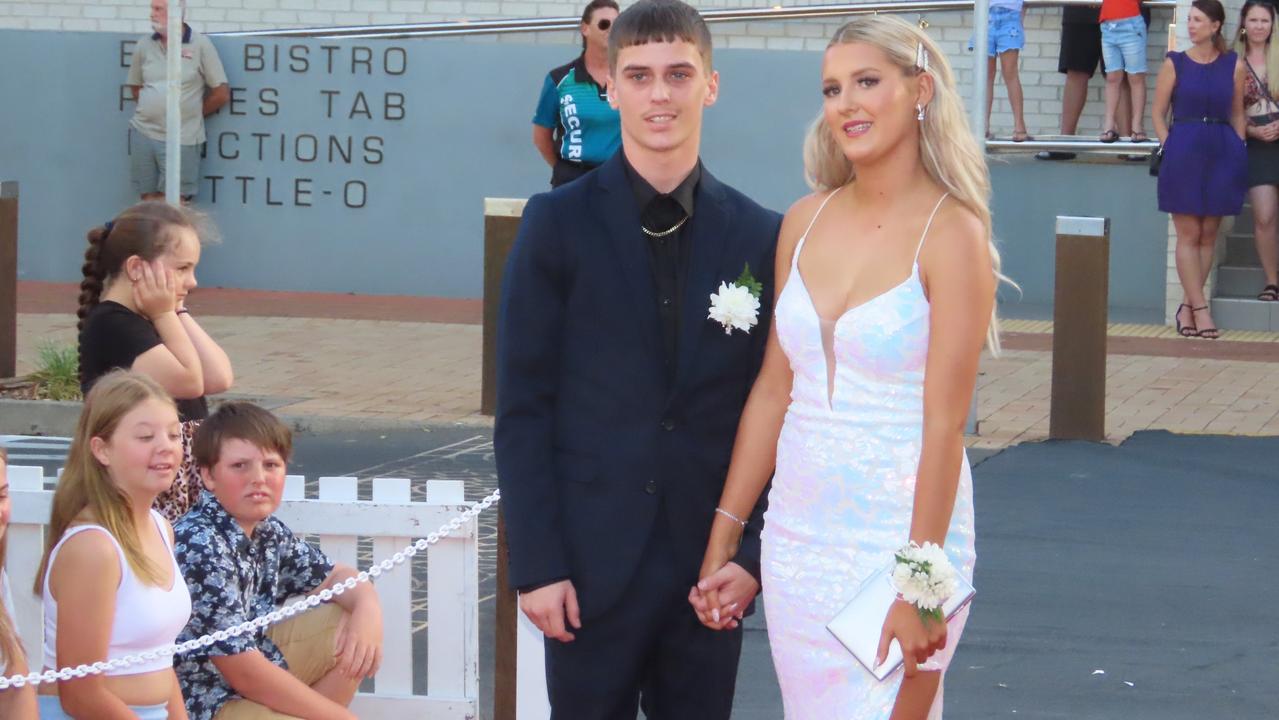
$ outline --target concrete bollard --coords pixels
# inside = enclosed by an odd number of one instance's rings
[[[1051,400],[1049,437],[1054,439],[1105,441],[1105,399],[1108,305],[1109,238],[1110,226],[1108,218],[1058,216],[1056,220],[1056,249]]]
[[[19,183],[15,181],[2,181],[0,185],[0,378],[13,377],[16,373],[17,335],[18,220],[19,214]]]
[[[496,408],[496,369],[497,333],[503,275],[507,257],[515,240],[526,199],[485,198],[484,246],[484,267],[481,414],[494,415]]]

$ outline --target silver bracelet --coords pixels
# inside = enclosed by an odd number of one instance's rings
[[[732,513],[722,508],[716,507],[715,512],[729,518],[740,525],[743,529],[747,526],[747,522],[741,519]]]

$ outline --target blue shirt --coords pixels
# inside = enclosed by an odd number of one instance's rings
[[[559,157],[567,161],[594,164],[600,164],[617,152],[621,145],[620,116],[608,103],[605,89],[596,83],[586,70],[584,55],[571,62],[551,70],[546,77],[533,120],[534,124],[553,130],[559,142]]]

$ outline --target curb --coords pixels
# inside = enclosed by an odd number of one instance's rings
[[[0,434],[60,436],[73,436],[83,403],[78,401],[0,399]]]
[[[70,437],[74,434],[83,403],[79,401],[67,401],[0,399],[0,434]],[[463,427],[492,428],[492,418],[472,416],[453,421],[414,421],[397,419],[336,416],[309,416],[278,413],[279,417],[296,433],[306,435],[327,433],[418,430],[427,427]]]

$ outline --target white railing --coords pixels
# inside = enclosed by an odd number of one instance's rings
[[[413,695],[413,678],[420,670],[413,661],[412,580],[408,564],[375,580],[384,618],[384,656],[371,693],[360,693],[350,707],[360,718],[470,720],[478,716],[478,558],[477,523],[473,518],[462,530],[427,548],[427,644],[426,677],[427,695]],[[409,480],[401,478],[373,478],[372,501],[358,501],[356,477],[320,477],[318,501],[305,499],[303,476],[289,476],[278,517],[298,535],[318,535],[322,549],[334,561],[357,567],[357,539],[371,538],[375,563],[467,511],[461,481],[427,481],[427,502],[411,502]],[[43,549],[44,528],[49,516],[52,492],[44,489],[46,480],[40,467],[9,466],[8,471],[13,507],[9,529],[8,572],[13,591],[17,623],[34,669],[41,667],[43,618],[40,598],[29,592]]]

